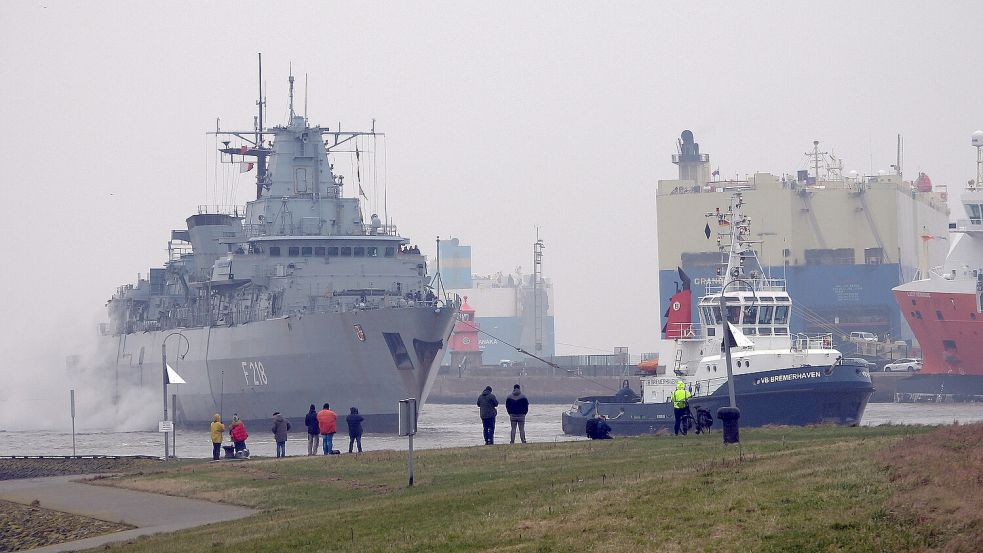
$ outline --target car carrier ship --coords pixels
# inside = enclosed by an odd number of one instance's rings
[[[689,277],[695,298],[706,294],[707,286],[719,285],[721,278],[717,245],[705,235],[697,216],[725,203],[729,193],[742,191],[756,224],[755,238],[762,242],[760,257],[766,273],[783,276],[796,306],[790,320],[791,332],[830,332],[838,345],[853,331],[869,332],[895,341],[912,338],[890,289],[913,278],[923,255],[928,266],[941,264],[947,249],[946,239],[935,240],[922,247],[922,235],[943,236],[948,224],[947,191],[922,173],[912,182],[902,178],[902,148],[899,136],[898,158],[891,170],[865,176],[855,171],[844,173],[842,160],[820,149],[818,141],[804,157],[811,167],[780,176],[761,172],[741,178],[722,178],[720,170],[711,168],[710,156],[702,152],[691,131],[683,131],[672,160],[678,167],[678,179],[658,181],[657,197],[660,303],[663,307],[682,284],[679,268]]]

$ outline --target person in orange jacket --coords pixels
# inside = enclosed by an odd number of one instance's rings
[[[317,419],[323,446],[323,451],[324,455],[328,455],[332,453],[333,449],[333,437],[336,431],[337,414],[330,409],[328,403],[323,403],[323,409],[317,413]]]

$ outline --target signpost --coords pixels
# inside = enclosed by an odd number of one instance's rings
[[[414,398],[409,398],[398,401],[399,436],[408,436],[408,487],[412,487],[414,482],[413,463],[413,437],[417,431],[417,400]]]

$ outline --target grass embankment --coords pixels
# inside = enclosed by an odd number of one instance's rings
[[[720,436],[677,438],[658,437],[624,438],[609,441],[464,448],[417,452],[415,488],[405,489],[405,452],[372,452],[361,456],[303,457],[183,466],[161,473],[124,477],[116,485],[242,504],[263,509],[262,514],[240,521],[140,540],[113,548],[128,551],[422,551],[632,551],[688,552],[705,551],[904,551],[963,547],[981,540],[980,511],[963,504],[981,489],[979,449],[983,425],[957,427],[955,436],[976,437],[976,464],[958,484],[969,488],[953,499],[959,522],[923,514],[923,481],[944,482],[953,462],[965,466],[969,452],[959,445],[948,459],[935,455],[936,444],[949,441],[941,432],[909,427],[760,429],[742,431],[743,449],[722,446]],[[943,506],[949,500],[944,485],[930,494]]]

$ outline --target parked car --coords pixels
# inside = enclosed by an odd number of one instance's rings
[[[908,358],[904,358],[885,365],[884,367],[884,371],[889,372],[898,372],[902,371],[915,372],[921,370],[922,366],[922,362],[920,359]]]
[[[844,358],[841,362],[845,365],[858,366],[863,368],[869,371],[876,370],[876,365],[862,358],[850,357],[852,358]]]
[[[850,338],[848,339],[852,342],[876,342],[878,337],[874,334],[869,332],[859,332],[855,331],[850,333]]]

